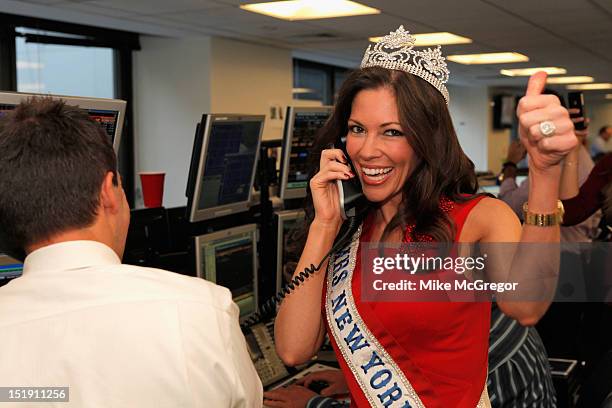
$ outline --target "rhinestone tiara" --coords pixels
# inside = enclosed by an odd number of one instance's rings
[[[448,90],[445,85],[449,78],[449,73],[445,59],[442,55],[440,46],[419,51],[414,50],[415,38],[401,25],[396,31],[392,32],[385,36],[373,46],[369,45],[365,52],[360,67],[364,68],[378,66],[388,69],[399,70],[407,72],[420,77],[428,82],[436,88],[443,96],[448,104],[449,98]]]

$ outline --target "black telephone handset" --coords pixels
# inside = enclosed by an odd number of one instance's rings
[[[362,187],[353,164],[351,162],[345,147],[345,137],[339,139],[337,144],[335,147],[342,150],[347,160],[347,164],[350,168],[355,177],[347,180],[337,180],[338,191],[339,195],[341,216],[345,221],[362,213],[368,203],[363,193]]]
[[[577,109],[580,111],[574,114],[570,114],[570,118],[585,117],[584,102],[584,96],[582,92],[568,92],[568,107],[571,108]],[[585,130],[586,128],[585,122],[575,122],[574,126],[576,130]]]

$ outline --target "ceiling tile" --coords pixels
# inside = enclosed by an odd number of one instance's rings
[[[106,7],[112,9],[122,10],[128,13],[137,14],[154,15],[164,13],[181,12],[193,10],[202,10],[224,6],[223,5],[211,0],[124,0],[93,0],[86,3],[99,7]]]

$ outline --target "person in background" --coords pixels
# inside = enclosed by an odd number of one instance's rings
[[[491,317],[491,326],[489,336],[489,374],[487,380],[487,386],[492,408],[536,407],[541,408],[556,408],[556,396],[546,350],[537,330],[532,326],[522,326],[518,321],[507,316],[493,303]]]
[[[592,308],[588,307],[581,303],[557,302],[552,304],[549,310],[537,325],[538,333],[530,334],[535,345],[542,341],[546,348],[539,349],[538,353],[545,355],[547,350],[549,357],[575,358],[579,359],[586,358],[590,351],[588,345],[588,336],[583,336],[586,332]],[[589,243],[598,235],[601,214],[593,212],[579,223],[569,225],[565,223],[561,228],[561,242],[566,244],[562,254],[562,280],[575,281],[567,272],[571,272],[572,276],[582,276],[587,269],[586,262],[580,254],[578,246],[568,245],[572,243]],[[525,157],[525,150],[520,141],[514,141],[508,149],[508,158],[503,167],[503,179],[500,189],[499,198],[508,204],[522,220],[523,216],[522,204],[528,200],[529,178],[525,179],[520,185],[516,185],[516,164]],[[580,142],[566,158],[563,162],[563,169],[564,173],[576,172],[580,184],[584,183],[593,168],[594,164],[584,144],[588,133],[588,119],[579,117],[571,119],[574,123],[585,122],[585,130],[575,130],[576,135]],[[574,330],[571,335],[566,335],[562,329],[568,322],[585,330]],[[544,91],[557,96],[563,106],[563,98],[553,90]],[[569,114],[578,113],[579,109],[569,109]],[[534,338],[537,334],[541,336],[542,340]]]
[[[260,407],[262,403],[262,386],[250,358],[238,321],[238,310],[228,290],[203,280],[160,270],[121,264],[130,218],[130,211],[117,170],[116,157],[108,137],[81,109],[50,98],[35,98],[21,104],[0,120],[0,229],[5,251],[26,254],[23,275],[0,289],[0,328],[3,355],[0,359],[0,385],[7,387],[69,387],[69,402],[61,403],[61,407]],[[48,402],[24,404],[28,407],[47,407]]]
[[[590,360],[586,366],[590,369],[582,386],[580,397],[577,404],[577,408],[588,408],[593,407],[612,408],[612,378],[609,374],[612,370],[612,340],[608,334],[608,329],[612,324],[612,277],[610,269],[612,254],[607,247],[603,246],[603,253],[596,255],[592,261],[594,276],[598,277],[598,272],[605,271],[601,280],[595,284],[601,288],[600,294],[604,303],[591,303],[600,312],[591,319],[591,330],[590,334],[592,338]],[[604,240],[610,241],[610,233],[612,222],[612,153],[607,153],[599,160],[584,183],[578,188],[578,176],[576,170],[563,175],[561,189],[563,202],[566,212],[564,223],[568,225],[577,224],[601,208],[604,216],[603,220],[608,233],[604,235]],[[578,160],[577,152],[573,151],[568,155],[568,160]]]
[[[596,138],[591,142],[591,155],[595,161],[597,160],[603,156],[603,155],[612,151],[612,127],[607,125],[602,127],[601,127]]]
[[[566,187],[566,197],[562,200],[566,212],[564,216],[564,225],[569,226],[579,224],[602,208],[604,218],[610,226],[612,223],[612,153],[608,153],[602,157],[592,169],[584,183],[574,182],[572,187]],[[582,157],[575,152],[571,152],[568,156],[568,160],[581,160]],[[573,175],[573,179],[579,178],[579,173]],[[562,188],[562,192],[565,184],[565,176]]]
[[[507,159],[502,168],[502,182],[500,188],[499,198],[511,207],[520,219],[523,220],[523,204],[528,200],[529,184],[529,178],[525,179],[519,186],[516,182],[517,164],[525,158],[526,151],[520,140],[515,140],[509,145]],[[594,163],[584,145],[588,132],[588,126],[589,120],[584,118],[572,118],[573,123],[585,122],[585,130],[575,130],[576,136],[580,142],[574,151],[578,159],[566,159],[563,164],[565,169],[575,165],[578,172],[578,181],[581,186],[593,168]],[[597,236],[598,226],[601,216],[600,214],[594,214],[577,225],[561,227],[561,242],[590,242]],[[543,92],[559,97],[561,104],[565,107],[563,100],[557,92],[547,89]],[[579,109],[569,109],[569,114],[578,113]]]

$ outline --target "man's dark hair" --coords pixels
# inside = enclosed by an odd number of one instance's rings
[[[607,131],[607,129],[611,127],[612,126],[607,125],[602,127],[599,130],[598,134],[601,135]]]
[[[89,118],[85,111],[75,106],[66,105],[64,101],[45,97],[27,99],[0,119],[0,236],[2,241],[0,250],[15,255],[23,254],[23,250],[29,245],[48,239],[64,231],[86,227],[93,223],[99,203],[99,194],[105,175],[110,171],[115,174],[114,183],[117,184],[116,169],[116,157],[109,138],[99,125]]]

